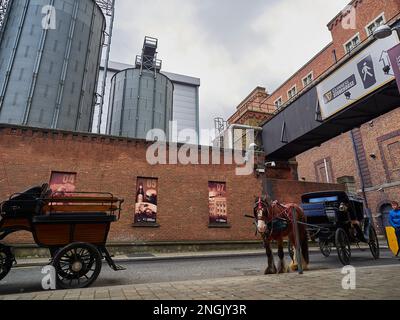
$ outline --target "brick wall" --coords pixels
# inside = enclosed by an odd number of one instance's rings
[[[337,185],[318,183],[312,183],[296,181],[287,180],[265,179],[265,189],[273,200],[277,200],[283,203],[301,203],[301,195],[308,193],[322,191],[344,191],[345,189],[344,185]]]
[[[385,22],[399,16],[400,10],[400,1],[396,0],[387,0],[383,1],[371,0],[356,0],[352,2],[352,6],[355,7],[355,29],[343,28],[342,20],[347,18],[340,14],[328,24],[328,28],[332,36],[332,42],[325,47],[289,79],[284,82],[280,87],[271,94],[266,102],[272,104],[281,96],[284,103],[289,100],[287,93],[295,84],[298,92],[304,89],[302,79],[307,76],[310,72],[313,72],[313,78],[316,79],[336,64],[335,57],[333,53],[335,50],[336,59],[339,60],[346,56],[344,45],[346,43],[358,33],[360,33],[361,41],[367,40],[368,36],[365,28],[376,18],[384,12]]]
[[[1,128],[0,133],[0,199],[5,199],[12,193],[21,192],[31,186],[39,185],[48,182],[52,171],[77,172],[77,191],[85,191],[110,192],[125,199],[121,221],[112,225],[110,240],[116,242],[151,241],[244,240],[254,240],[254,226],[243,215],[252,211],[254,199],[261,194],[262,182],[254,176],[235,176],[235,165],[166,166],[150,166],[147,162],[145,156],[148,144],[144,142],[124,139],[111,139],[106,137],[38,130]],[[132,228],[136,191],[137,177],[158,177],[159,189],[158,221],[160,228]],[[230,229],[209,229],[208,196],[208,181],[226,182],[227,188]],[[32,242],[31,235],[22,233],[10,240],[14,242]]]
[[[339,57],[343,57],[346,53],[343,45],[356,35],[358,33],[360,34],[361,42],[368,38],[366,27],[368,25],[376,18],[384,12],[385,22],[387,22],[400,13],[400,2],[397,0],[354,0],[351,5],[355,8],[355,29],[348,28],[344,28],[342,22],[344,18],[346,23],[345,26],[347,25],[347,20],[350,16],[344,17],[343,15],[339,15],[328,24],[328,27],[332,34],[334,46]]]
[[[24,191],[30,187],[48,182],[52,171],[71,172],[77,173],[77,191],[108,192],[125,199],[121,221],[113,224],[109,240],[113,242],[173,241],[229,241],[256,240],[252,223],[243,215],[252,213],[254,199],[263,193],[263,178],[255,175],[245,176],[236,176],[236,165],[182,165],[150,166],[146,160],[146,151],[149,144],[143,141],[84,134],[75,134],[66,132],[16,127],[0,126],[0,199],[7,199],[11,194]],[[133,218],[138,177],[158,178],[158,217],[159,228],[133,228]],[[302,193],[329,189],[342,188],[337,186],[304,183],[297,181],[289,181],[293,176],[294,164],[277,164],[277,168],[268,170],[268,176],[287,180],[268,179],[272,182],[271,196],[282,201],[299,201]],[[208,181],[225,182],[227,187],[229,228],[210,228],[208,206]],[[29,233],[19,233],[7,240],[13,243],[29,243],[33,241]]]
[[[371,184],[366,189],[366,194],[369,206],[374,215],[380,215],[379,211],[382,204],[388,203],[392,200],[400,200],[400,169],[397,162],[400,161],[400,153],[389,154],[388,148],[395,144],[400,144],[400,123],[395,119],[400,119],[400,109],[396,109],[368,123],[363,125],[360,129],[366,161],[364,171],[370,176]],[[317,160],[330,157],[335,181],[342,176],[353,176],[357,184],[357,190],[360,190],[361,185],[353,148],[349,133],[346,133],[321,145],[321,147],[313,149],[298,156],[297,159],[299,166],[299,177],[311,182],[318,181],[314,165]],[[393,159],[392,156],[397,156],[397,159]]]

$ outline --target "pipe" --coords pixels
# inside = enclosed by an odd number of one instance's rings
[[[101,132],[102,119],[104,108],[104,101],[106,89],[107,76],[109,64],[110,56],[111,45],[113,32],[113,28],[115,16],[115,0],[112,0],[112,2],[111,7],[112,5],[109,29],[108,34],[108,42],[106,50],[106,54],[105,58],[104,69],[103,77],[102,81],[101,94],[99,110],[97,128],[97,133],[100,134]]]

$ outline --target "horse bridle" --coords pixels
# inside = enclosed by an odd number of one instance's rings
[[[263,214],[263,218],[265,217],[265,222],[267,227],[267,229],[263,235],[264,239],[266,239],[270,237],[273,233],[274,229],[274,225],[272,222],[271,226],[272,226],[270,230],[268,227],[268,218],[270,215],[272,216],[271,221],[273,221],[275,217],[275,215],[272,211],[272,215],[268,208],[268,203],[264,201],[263,201],[260,196],[258,203],[257,212],[257,225],[259,220],[261,220],[259,215],[259,211],[262,210]],[[291,209],[284,206],[279,203],[276,203],[283,209],[285,210],[279,213],[287,218],[278,218],[276,219],[286,220],[290,220],[288,215],[289,213],[289,209]],[[256,236],[258,233],[258,228],[256,228]],[[265,216],[264,211],[265,210],[267,214],[266,216]]]

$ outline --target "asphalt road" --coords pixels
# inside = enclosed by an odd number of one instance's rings
[[[130,262],[124,263],[120,263],[128,270],[119,272],[113,272],[105,263],[99,278],[92,287],[108,287],[133,284],[157,283],[192,280],[215,279],[227,277],[234,277],[258,275],[262,274],[266,266],[266,256],[259,255],[250,257],[246,256],[223,258],[200,258],[179,260]],[[40,267],[14,268],[7,277],[0,282],[0,295],[24,293],[42,291],[41,282],[42,276]],[[357,267],[391,265],[400,264],[399,259],[394,258],[388,250],[382,250],[381,255],[381,259],[377,261],[373,260],[369,250],[361,251],[355,248],[353,251],[352,266]],[[312,252],[310,270],[338,269],[342,267],[335,254],[328,258],[324,258],[320,253]]]

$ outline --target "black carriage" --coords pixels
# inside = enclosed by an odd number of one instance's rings
[[[351,261],[351,245],[357,245],[360,249],[360,243],[368,244],[371,252],[374,259],[379,259],[380,255],[380,250],[379,243],[376,231],[366,213],[363,199],[357,196],[338,191],[310,193],[302,196],[302,207],[307,218],[307,224],[309,233],[312,240],[318,241],[320,248],[322,254],[326,257],[330,256],[333,248],[336,248],[340,262],[344,265],[350,265]]]
[[[46,184],[41,187],[35,187],[25,192],[12,195],[9,200],[2,203],[0,207],[0,242],[8,236],[19,231],[26,231],[31,232],[36,243],[40,247],[49,249],[51,258],[50,263],[55,269],[57,288],[64,289],[84,288],[90,286],[99,276],[102,266],[102,261],[105,260],[113,270],[118,271],[125,269],[116,265],[106,248],[106,243],[111,224],[119,220],[123,201],[108,193],[53,193]],[[16,261],[11,247],[0,243],[0,281],[8,274]]]

